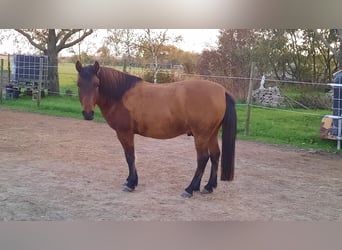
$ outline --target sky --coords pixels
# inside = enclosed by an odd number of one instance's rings
[[[218,29],[169,29],[167,33],[171,36],[175,36],[182,35],[183,40],[175,45],[179,48],[185,51],[201,53],[203,49],[209,48],[216,47],[218,39],[219,31]],[[4,39],[0,46],[0,54],[15,54],[19,53],[28,54],[34,53],[27,44],[22,46],[19,50],[14,42],[14,38],[10,39]],[[99,34],[96,39],[91,39],[92,43],[94,43],[94,50],[88,48],[88,52],[92,53],[102,46],[102,37],[104,33],[105,35],[105,30],[102,30]],[[69,48],[62,51],[60,55],[68,55]],[[82,47],[90,45],[81,45],[81,50],[84,49]],[[79,50],[75,46],[75,51]]]
[[[215,47],[217,43],[218,39],[219,31],[218,29],[171,29],[168,31],[170,35],[176,35],[174,36],[180,35],[183,37],[183,41],[178,43],[176,46],[185,51],[196,52],[202,52],[202,50],[206,48]]]

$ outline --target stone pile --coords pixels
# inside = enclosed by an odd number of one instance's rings
[[[282,96],[281,95],[279,88],[275,86],[276,87],[261,88],[254,90],[252,94],[253,100],[263,105],[263,106],[276,107],[282,105],[284,101],[284,97]]]

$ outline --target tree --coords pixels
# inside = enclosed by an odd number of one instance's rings
[[[338,58],[339,54],[336,51],[335,47],[338,46],[338,41],[341,45],[341,40],[342,40],[339,36],[338,30],[334,29],[323,29],[325,30],[320,30],[315,32],[316,37],[318,37],[320,45],[318,49],[321,56],[322,63],[324,64],[325,68],[324,72],[325,74],[325,79],[327,79],[327,81],[332,82],[332,75],[338,68]]]
[[[174,45],[170,44],[171,45],[163,45],[163,48],[160,50],[164,52],[162,53],[159,58],[161,59],[162,63],[165,63],[173,65],[182,65],[185,73],[194,73],[196,63],[197,63],[200,54],[181,50]]]
[[[127,64],[128,62],[130,66],[132,62],[132,59],[137,49],[137,41],[138,43],[137,36],[138,38],[137,30],[133,29],[110,29],[112,30],[108,30],[108,35],[105,39],[105,44],[109,46],[108,47],[113,49],[116,56],[122,56],[123,60],[123,71],[127,73]]]
[[[98,56],[100,60],[100,64],[111,65],[113,63],[113,59],[111,55],[110,50],[108,47],[104,46],[100,47],[97,51],[97,56]]]
[[[303,41],[301,45],[303,47],[303,51],[308,60],[307,59],[306,72],[307,74],[304,80],[310,80],[314,82],[325,81],[331,81],[332,71],[336,70],[337,65],[337,61],[334,60],[334,56],[330,48],[331,44],[336,44],[338,38],[334,30],[324,29],[317,30],[313,29],[306,29],[302,30],[303,36],[302,34]],[[326,45],[329,44],[329,46]]]
[[[31,29],[14,29],[26,38],[32,46],[43,52],[43,54],[48,56],[48,61],[49,65],[48,70],[49,94],[59,94],[59,88],[58,65],[58,53],[62,50],[73,46],[85,39],[88,36],[93,33],[92,29]]]
[[[216,74],[230,76],[239,76],[248,74],[250,69],[249,69],[252,56],[252,52],[254,45],[254,34],[253,30],[241,29],[226,29],[220,30],[218,45],[218,49],[207,50],[203,51],[198,66],[200,71],[203,72],[207,71],[211,74]],[[208,70],[204,69],[205,65],[208,65]]]
[[[281,30],[261,29],[263,30],[255,30],[255,41],[253,47],[251,60],[256,63],[256,67],[259,75],[263,75],[268,76],[275,75],[277,79],[285,78],[285,62],[284,58],[285,53],[284,48],[286,41],[284,34]]]
[[[339,51],[337,56],[338,60],[338,65],[339,69],[342,69],[342,29],[338,29],[337,31],[339,35]]]
[[[255,55],[253,59],[256,61],[258,69],[263,67],[267,70],[262,73],[271,76],[275,76],[278,80],[288,78],[287,66],[290,60],[290,53],[287,48],[288,38],[285,29],[271,29],[269,30],[261,30],[261,35],[258,40],[257,49],[259,52],[259,56],[264,59],[261,63]]]
[[[338,53],[336,49],[338,42],[337,32],[333,30],[322,29],[318,30],[310,29],[298,29],[294,30],[284,30],[287,41],[284,50],[287,54],[286,61],[286,69],[287,75],[298,81],[306,81],[321,82],[330,81],[332,73],[337,68]]]
[[[315,35],[319,37],[320,41],[325,44],[328,54],[324,59],[330,64],[327,64],[327,70],[330,78],[332,72],[337,70],[338,69],[342,69],[342,29],[331,29],[329,30],[315,30]],[[332,70],[330,66],[330,65],[331,60],[335,65],[335,69]],[[332,54],[334,56],[329,56]]]
[[[253,61],[255,61],[258,69],[270,76],[274,76],[278,79],[290,78],[299,81],[308,81],[321,82],[330,81],[332,73],[336,67],[337,51],[338,38],[334,30],[294,29],[265,29],[255,31],[257,34],[253,51]]]
[[[219,53],[218,50],[205,50],[203,51],[202,51],[201,55],[197,62],[197,72],[201,75],[223,75],[226,73],[222,72],[225,70],[220,66],[223,65],[222,61],[222,57]]]
[[[218,48],[210,51],[203,51],[198,65],[200,72],[206,72],[209,74],[222,74],[228,76],[245,76],[249,74],[249,66],[252,61],[256,63],[257,68],[259,75],[265,75],[269,77],[275,77],[280,80],[283,79],[290,79],[300,81],[322,82],[331,81],[332,72],[336,71],[339,64],[342,69],[342,30],[322,29],[318,30],[306,29],[279,29],[243,30],[228,29],[230,30],[220,30]]]
[[[142,53],[144,57],[147,57],[151,59],[153,67],[153,73],[154,83],[158,82],[157,81],[157,74],[159,70],[158,59],[159,56],[163,54],[164,51],[163,48],[164,45],[169,42],[178,42],[183,38],[180,36],[176,36],[178,37],[172,38],[167,35],[167,29],[162,31],[147,29],[146,28],[141,36],[140,34],[138,46],[139,47],[140,53]]]
[[[94,57],[90,55],[85,51],[81,52],[79,53],[81,54],[75,54],[70,58],[72,63],[74,63],[74,64],[78,61],[80,61],[85,64],[92,64],[94,61]]]

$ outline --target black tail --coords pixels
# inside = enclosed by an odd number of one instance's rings
[[[233,98],[226,92],[226,109],[224,117],[222,124],[222,142],[221,175],[221,180],[226,181],[232,181],[234,177],[235,149],[235,143],[237,127],[237,116],[235,108],[235,102]]]

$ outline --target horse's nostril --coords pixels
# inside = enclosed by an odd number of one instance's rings
[[[82,111],[82,114],[85,120],[93,120],[94,116],[94,111],[86,112],[88,111]]]

